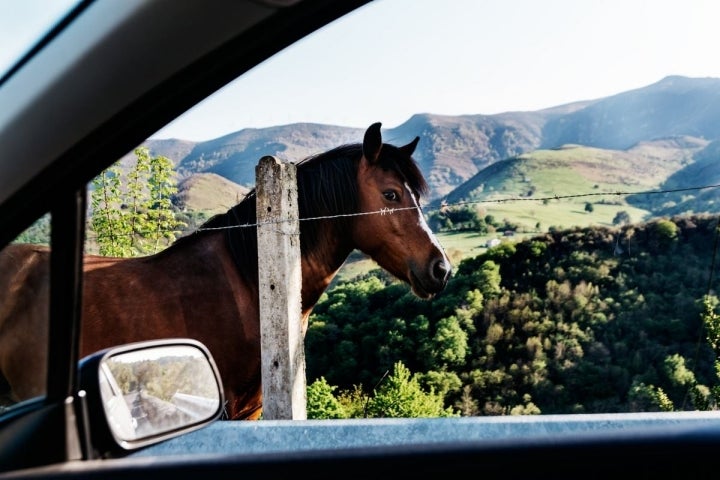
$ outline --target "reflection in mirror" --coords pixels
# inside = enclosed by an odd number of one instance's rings
[[[99,371],[100,391],[109,425],[115,437],[121,441],[132,441],[162,434],[207,420],[217,413],[221,406],[220,389],[215,375],[207,358],[199,349],[189,345],[172,345],[119,353],[102,360]]]

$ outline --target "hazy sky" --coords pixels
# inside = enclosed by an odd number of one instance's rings
[[[378,120],[387,128],[397,126],[416,113],[457,114],[488,114],[517,110],[535,110],[575,101],[602,97],[655,83],[667,75],[720,78],[720,2],[710,0],[377,0],[268,60],[156,134],[157,139],[173,137],[191,140],[207,140],[248,127],[265,127],[300,122],[311,122],[363,128]],[[3,43],[10,42],[2,13],[13,5],[51,4],[62,0],[0,0],[0,35]]]

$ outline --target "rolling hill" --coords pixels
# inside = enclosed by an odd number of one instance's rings
[[[184,179],[178,184],[178,192],[173,201],[180,207],[187,210],[205,212],[211,214],[222,213],[241,201],[250,190],[214,173],[195,173]]]

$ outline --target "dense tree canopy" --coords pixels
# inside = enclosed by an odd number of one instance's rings
[[[665,218],[642,224],[554,231],[515,243],[503,243],[459,264],[445,292],[430,301],[417,300],[405,287],[378,270],[351,282],[339,283],[325,294],[313,312],[306,339],[309,382],[321,377],[342,396],[358,388],[369,395],[398,361],[415,374],[425,390],[442,394],[446,406],[468,415],[583,413],[680,410],[716,408],[718,383],[716,360],[718,352],[717,301],[706,295],[716,287],[711,268],[718,221],[711,216]]]

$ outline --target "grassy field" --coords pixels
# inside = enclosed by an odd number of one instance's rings
[[[541,201],[521,201],[478,204],[484,215],[491,215],[497,220],[507,220],[520,226],[519,231],[511,236],[505,236],[502,231],[484,235],[474,232],[463,231],[457,232],[440,232],[435,234],[453,264],[457,265],[462,259],[476,256],[484,252],[488,241],[492,239],[515,242],[545,232],[551,227],[562,229],[574,227],[596,226],[613,227],[612,220],[619,211],[626,211],[634,223],[646,220],[647,212],[624,204],[614,205],[593,203],[593,212],[585,212],[585,203],[593,198],[583,201],[553,200],[546,204]],[[375,262],[359,253],[354,253],[345,263],[338,274],[336,281],[350,280],[379,267]]]
[[[496,203],[481,203],[477,206],[497,220],[507,219],[520,226],[520,230],[531,231],[547,231],[551,226],[562,229],[577,226],[586,226],[593,225],[611,227],[615,215],[620,211],[626,211],[633,223],[645,220],[648,212],[625,204],[616,205],[596,203],[592,197],[573,200],[550,200],[546,205],[541,201],[516,201]],[[592,204],[593,212],[587,212],[584,205],[589,202]]]

